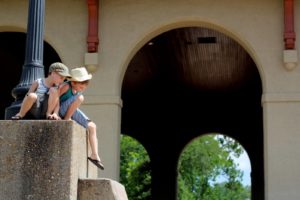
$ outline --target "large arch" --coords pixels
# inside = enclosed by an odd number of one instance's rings
[[[255,52],[250,53],[241,44],[230,35],[225,34],[217,29],[196,26],[180,28],[170,29],[140,44],[142,47],[138,50],[132,50],[136,53],[128,63],[128,67],[124,75],[122,90],[123,107],[122,112],[121,132],[129,133],[143,144],[149,153],[152,169],[152,191],[153,199],[175,199],[176,189],[176,168],[178,157],[185,144],[197,135],[209,132],[222,132],[238,140],[246,149],[253,165],[252,182],[253,199],[264,199],[263,145],[262,112],[261,102],[262,86],[261,71],[254,60]],[[202,47],[194,47],[198,45]]]

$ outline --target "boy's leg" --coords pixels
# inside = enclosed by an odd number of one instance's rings
[[[93,161],[91,162],[96,162],[97,164],[95,165],[104,165],[99,161],[101,161],[99,156],[98,153],[98,142],[96,132],[96,124],[89,119],[81,110],[77,108],[73,113],[74,114],[70,117],[79,124],[84,127],[88,130],[88,135],[92,153],[90,157]],[[76,100],[76,98],[71,99],[71,98],[65,101],[66,102],[61,103],[60,108],[60,113],[61,117],[65,116],[65,115],[72,105]]]
[[[14,117],[16,116],[20,116],[22,119],[32,107],[34,103],[36,103],[38,99],[38,97],[36,93],[27,93],[22,103],[20,110]]]
[[[47,106],[45,106],[45,102],[47,105],[48,99],[48,94],[37,94],[37,98],[36,102],[32,105],[31,109],[29,110],[31,115],[36,119],[45,119],[46,112]]]
[[[90,121],[88,123],[88,136],[91,149],[91,153],[90,157],[88,157],[89,160],[99,168],[103,170],[104,170],[104,166],[103,163],[102,163],[98,153],[98,142],[96,132],[96,124],[94,122]]]
[[[90,157],[95,160],[99,160],[100,162],[100,158],[98,154],[98,141],[96,133],[96,124],[94,122],[90,121],[89,123],[88,121],[88,134],[89,134],[88,136],[91,148],[91,155]]]
[[[69,120],[72,118],[76,111],[79,107],[83,101],[83,95],[78,94],[71,97],[65,101],[63,102],[61,102],[60,106],[59,113],[62,118],[62,119]]]

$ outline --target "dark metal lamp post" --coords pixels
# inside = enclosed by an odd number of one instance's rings
[[[6,108],[5,113],[5,119],[9,119],[18,112],[21,106],[22,101],[25,95],[29,89],[33,81],[39,78],[44,77],[43,54],[43,46],[44,24],[45,0],[29,0],[28,18],[27,31],[26,48],[25,53],[25,60],[22,71],[20,82],[12,91],[12,95],[15,99],[11,106]]]

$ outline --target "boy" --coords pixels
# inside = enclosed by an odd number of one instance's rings
[[[99,168],[103,170],[104,166],[102,163],[98,154],[98,142],[96,132],[96,124],[89,119],[79,108],[79,107],[84,100],[82,93],[87,87],[89,82],[92,78],[92,75],[87,72],[86,68],[82,67],[78,67],[80,68],[75,68],[71,70],[71,79],[60,86],[59,90],[60,102],[59,114],[62,119],[66,120],[70,120],[72,119],[82,126],[88,130],[88,136],[91,148],[91,155],[87,159],[94,164]]]
[[[70,77],[68,67],[63,64],[59,62],[57,62],[50,65],[49,70],[48,76],[45,78],[40,78],[34,81],[31,86],[22,103],[20,110],[16,115],[11,118],[13,120],[20,120],[27,114],[28,110],[32,116],[37,119],[41,119],[45,118],[50,119],[59,119],[59,116],[54,112],[58,102],[53,99],[57,89],[57,86],[62,83],[68,77]]]

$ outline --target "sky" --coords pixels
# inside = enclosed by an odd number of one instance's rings
[[[251,170],[251,166],[249,158],[246,152],[244,151],[239,158],[235,158],[233,155],[232,157],[236,164],[238,164],[238,168],[244,173],[243,177],[243,181],[242,182],[244,186],[248,185],[250,186],[251,184],[251,180],[250,176]],[[226,179],[224,177],[220,176],[219,178],[218,176],[217,182],[222,182]]]
[[[238,162],[239,169],[244,172],[243,180],[243,184],[246,185],[251,185],[251,180],[250,176],[251,170],[251,166],[249,158],[246,152],[244,150],[244,152],[238,159],[234,159],[237,164]]]
[[[239,169],[243,172],[242,182],[246,187],[246,185],[250,186],[251,184],[251,176],[250,178],[251,171],[251,167],[250,160],[248,156],[248,155],[243,147],[240,147],[243,149],[243,153],[241,154],[239,158],[237,158],[232,154],[230,154],[230,155],[237,165]],[[217,180],[217,182],[223,182],[225,179],[225,177],[220,176]],[[225,137],[221,134],[216,134],[216,137]]]

